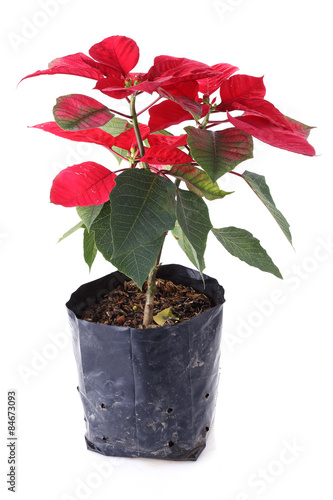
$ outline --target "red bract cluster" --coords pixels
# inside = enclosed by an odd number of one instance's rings
[[[264,98],[266,91],[262,78],[239,74],[234,75],[238,68],[229,64],[221,63],[211,66],[189,59],[162,55],[155,58],[153,66],[145,73],[133,71],[139,60],[139,48],[133,40],[124,36],[112,36],[91,47],[88,56],[80,52],[51,61],[48,69],[29,74],[26,78],[43,75],[64,74],[79,76],[95,80],[95,88],[112,99],[129,101],[130,113],[125,115],[87,96],[75,94],[58,98],[54,111],[55,122],[42,123],[35,127],[70,140],[93,143],[104,146],[111,151],[121,160],[128,160],[128,169],[138,166],[149,169],[164,176],[172,176],[187,181],[195,168],[208,175],[214,184],[218,177],[231,170],[241,161],[253,157],[249,136],[254,137],[272,146],[310,156],[315,155],[314,148],[306,141],[311,128],[285,116]],[[51,192],[51,202],[65,206],[89,206],[106,202],[115,183],[115,174],[93,161],[66,168],[54,180]],[[135,108],[135,98],[144,92],[157,95],[152,104],[137,114]],[[183,135],[173,136],[166,128],[191,120],[196,127],[188,127]],[[139,124],[139,116],[149,110],[149,124]],[[215,132],[210,129],[222,125],[224,130]],[[225,128],[227,123],[233,127]]]

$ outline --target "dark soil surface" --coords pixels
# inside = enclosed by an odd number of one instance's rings
[[[142,292],[133,281],[126,281],[123,286],[119,286],[104,297],[100,303],[87,307],[83,313],[81,319],[92,322],[118,326],[137,328],[142,328],[146,284],[144,284]],[[171,308],[171,313],[174,316],[167,319],[164,325],[168,325],[186,321],[199,314],[211,308],[213,305],[210,299],[203,294],[199,293],[190,287],[182,285],[177,285],[169,281],[161,279],[156,279],[156,293],[154,303],[154,316],[166,309]],[[154,322],[149,328],[160,326]]]

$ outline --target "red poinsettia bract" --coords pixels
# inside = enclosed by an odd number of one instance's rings
[[[116,175],[100,164],[93,162],[85,162],[80,164],[68,167],[60,172],[54,179],[50,195],[50,202],[67,207],[86,206],[104,204],[109,198],[109,194],[115,184],[115,179]]]
[[[239,74],[233,75],[239,68],[226,63],[219,63],[212,66],[190,59],[165,55],[156,56],[152,67],[146,72],[135,72],[140,54],[136,41],[124,36],[111,36],[92,46],[87,56],[81,52],[53,60],[47,69],[38,71],[25,77],[59,74],[73,75],[95,80],[95,88],[107,96],[117,100],[124,99],[130,102],[143,92],[157,94],[157,100],[146,108],[149,112],[148,125],[138,123],[138,117],[132,107],[129,115],[118,113],[122,118],[115,118],[116,111],[90,97],[79,94],[59,97],[53,111],[56,121],[39,124],[34,127],[73,141],[93,143],[104,147],[130,162],[129,167],[140,165],[165,174],[164,166],[182,165],[182,175],[198,167],[209,173],[214,171],[213,181],[217,172],[226,172],[235,167],[229,158],[237,156],[237,149],[242,150],[243,140],[247,158],[251,157],[249,138],[254,137],[272,146],[309,156],[315,155],[315,149],[306,141],[311,128],[284,115],[265,99],[266,89],[262,78]],[[115,183],[116,174],[95,162],[87,162],[64,169],[54,180],[51,192],[51,202],[67,206],[85,206],[105,203]],[[228,122],[235,127],[238,141],[226,142],[226,133],[215,134],[206,129]],[[174,136],[165,130],[172,126],[194,120],[199,133],[195,134],[192,126],[188,128],[189,134]],[[207,150],[200,150],[200,144],[206,146]],[[171,167],[170,175],[174,175]]]

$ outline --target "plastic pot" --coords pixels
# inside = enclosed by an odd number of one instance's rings
[[[157,458],[176,460],[196,460],[204,448],[213,418],[216,402],[219,372],[220,347],[224,290],[215,279],[205,276],[205,288],[198,272],[179,265],[160,266],[157,276],[181,284],[188,285],[210,297],[215,305],[209,310],[200,314],[188,321],[169,326],[150,329],[136,329],[92,323],[79,319],[81,310],[97,301],[128,278],[120,272],[115,272],[82,286],[75,291],[66,305],[73,333],[73,344],[79,378],[79,389],[85,414],[86,428],[85,438],[88,449],[109,456]]]

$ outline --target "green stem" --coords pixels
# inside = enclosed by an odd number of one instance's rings
[[[143,326],[145,328],[152,324],[153,322],[154,297],[156,292],[156,278],[157,272],[160,266],[160,261],[161,255],[167,232],[163,233],[163,238],[159,253],[155,263],[148,276],[147,281],[147,287],[145,303],[144,311]],[[178,190],[180,183],[180,179],[175,179],[175,185]]]
[[[160,266],[160,260],[163,246],[167,232],[165,232],[158,256],[154,266],[150,272],[147,279],[147,287],[145,305],[144,312],[143,325],[144,329],[153,323],[153,321],[154,298],[156,291],[156,275],[158,270]]]
[[[212,106],[211,104],[210,109],[205,117],[199,126],[200,129],[205,129],[207,126],[208,125],[210,116],[214,109],[213,104]]]
[[[136,95],[135,93],[131,95],[130,102],[130,111],[136,138],[137,139],[138,147],[139,145],[140,156],[143,157],[145,153],[145,150],[140,130],[136,112],[135,107],[135,101]]]
[[[132,117],[128,115],[120,112],[116,110],[109,108],[109,112],[110,111],[116,114],[125,118],[129,119]]]

